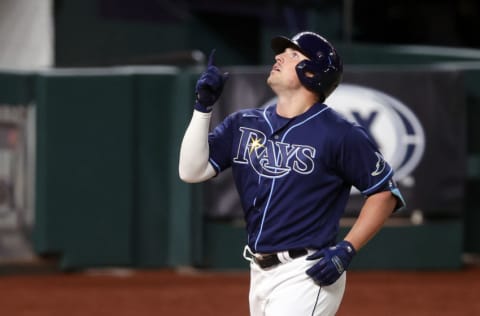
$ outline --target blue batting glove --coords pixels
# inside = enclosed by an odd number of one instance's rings
[[[221,74],[219,70],[214,63],[214,58],[215,50],[212,50],[208,60],[207,69],[201,75],[196,84],[195,93],[196,97],[196,101],[194,105],[194,108],[202,112],[207,113],[212,111],[213,105],[218,99],[222,92],[225,83],[228,78],[229,74],[227,73]]]
[[[320,259],[317,263],[305,272],[317,283],[322,286],[333,284],[342,274],[348,267],[356,252],[353,246],[350,242],[344,240],[334,246],[322,249],[307,257],[307,260],[313,260]]]

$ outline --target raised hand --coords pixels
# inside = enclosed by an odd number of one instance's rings
[[[221,74],[220,70],[215,65],[214,60],[215,48],[210,54],[206,70],[202,73],[196,84],[195,91],[196,97],[196,101],[194,107],[198,110],[206,113],[211,112],[214,104],[217,101],[221,94],[225,83],[228,78],[229,74],[225,73]]]

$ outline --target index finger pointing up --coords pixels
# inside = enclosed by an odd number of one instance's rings
[[[214,60],[214,56],[216,49],[213,49],[210,54],[207,66],[209,66],[207,67],[213,66],[215,65]]]

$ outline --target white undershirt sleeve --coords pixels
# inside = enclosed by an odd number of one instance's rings
[[[211,113],[205,113],[195,110],[194,110],[192,118],[186,131],[180,148],[179,167],[179,175],[181,180],[190,183],[195,183],[204,181],[213,177],[216,173],[214,168],[209,162],[209,155],[208,136],[210,125]]]

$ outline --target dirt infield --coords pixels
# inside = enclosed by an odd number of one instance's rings
[[[248,288],[248,272],[202,272],[190,270],[177,271],[167,270],[132,270],[110,269],[78,273],[6,274],[0,276],[0,315],[11,316],[63,316],[90,315],[134,316],[165,315],[186,316],[196,315],[215,316],[219,315],[240,316],[248,316],[247,296]],[[469,316],[480,315],[480,267],[469,267],[460,271],[410,272],[378,271],[349,271],[346,294],[338,316],[389,316],[402,315],[427,316],[434,315]]]

